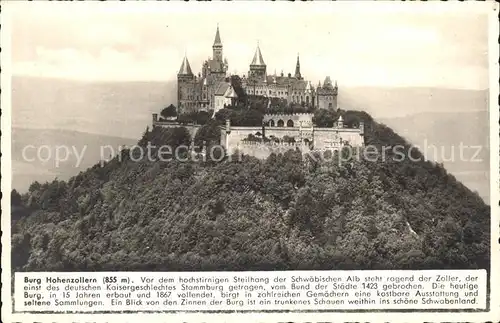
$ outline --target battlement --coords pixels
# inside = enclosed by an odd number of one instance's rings
[[[294,116],[303,117],[310,117],[312,120],[312,117],[315,115],[312,113],[293,113],[289,114],[283,113],[275,113],[273,114],[266,114],[265,113],[264,118],[273,118],[277,116],[279,116],[283,118],[293,118]]]
[[[288,142],[279,142],[271,141],[267,142],[251,141],[247,141],[243,140],[236,145],[238,146],[243,146],[254,147],[258,146],[263,147],[273,147],[296,148],[309,147],[307,143],[301,142],[290,143]]]

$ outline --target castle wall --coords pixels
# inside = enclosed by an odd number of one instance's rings
[[[181,127],[185,127],[188,131],[190,135],[192,140],[193,140],[197,132],[202,126],[200,125],[184,125],[177,123],[173,123],[158,121],[154,122],[153,123],[153,127],[173,128]]]
[[[231,133],[226,135],[226,129],[221,130],[221,142],[229,152],[233,147],[236,147],[243,139],[247,138],[249,134],[254,134],[257,132],[262,132],[262,127],[231,127]]]
[[[309,151],[308,147],[300,144],[285,144],[287,143],[279,144],[265,143],[267,144],[257,143],[239,143],[237,146],[233,147],[233,152],[237,150],[240,154],[249,155],[253,156],[260,159],[265,159],[273,153],[276,154],[282,154],[290,150],[295,150],[298,148],[303,152]]]
[[[364,138],[361,134],[361,130],[356,128],[345,128],[341,129],[333,128],[314,128],[314,148],[319,150],[332,148],[332,146],[337,146],[336,142],[344,141],[348,141],[351,146],[360,146],[364,145]]]
[[[263,122],[266,123],[272,120],[275,126],[277,126],[279,120],[283,120],[284,124],[284,127],[287,127],[287,123],[290,119],[293,123],[293,127],[299,128],[302,122],[302,127],[312,127],[312,122],[313,114],[307,113],[297,113],[293,114],[266,114],[263,118]]]
[[[364,146],[364,137],[360,128],[307,128],[302,130],[302,138],[313,139],[314,150],[337,149],[341,147],[343,142],[346,141],[352,146]],[[270,153],[283,148],[275,147],[269,152],[262,147],[273,143],[266,143],[264,146],[262,143],[242,142],[246,138],[251,134],[255,135],[258,132],[262,133],[262,127],[231,127],[228,135],[225,128],[221,128],[221,144],[231,153],[237,149],[246,154],[253,155],[257,157],[269,155]],[[268,138],[272,136],[279,138],[286,136],[293,137],[297,139],[301,137],[301,130],[298,128],[274,127],[265,127],[265,136]],[[298,141],[294,144],[288,144],[282,143],[278,145],[286,147],[292,145],[302,145]]]

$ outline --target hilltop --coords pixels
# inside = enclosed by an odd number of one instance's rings
[[[122,270],[266,270],[289,269],[380,269],[489,268],[490,230],[490,209],[477,194],[472,192],[446,171],[442,165],[427,161],[414,162],[406,158],[402,161],[391,159],[377,163],[355,158],[340,164],[336,161],[315,161],[296,150],[261,160],[247,156],[214,162],[148,161],[132,162],[124,151],[121,162],[118,156],[101,167],[97,165],[66,181],[55,181],[46,184],[32,183],[28,193],[21,195],[13,194],[12,261],[15,271]],[[387,126],[376,123],[369,115],[350,111],[366,124],[366,144],[380,146],[410,145]],[[189,143],[192,139],[184,128],[156,129],[146,132],[138,144],[143,145],[148,141],[176,146]]]

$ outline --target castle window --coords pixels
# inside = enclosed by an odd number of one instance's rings
[[[280,127],[284,127],[284,121],[280,119],[277,123],[277,126]]]
[[[309,104],[309,96],[306,96],[306,104]]]
[[[292,120],[288,120],[287,123],[287,127],[294,127],[294,124]]]
[[[274,120],[270,120],[269,123],[270,127],[274,127],[275,125],[275,124]]]

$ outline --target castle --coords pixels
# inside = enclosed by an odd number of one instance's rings
[[[264,159],[272,153],[277,153],[291,149],[299,148],[303,151],[313,151],[338,150],[345,146],[364,146],[364,126],[362,122],[351,127],[345,126],[341,115],[332,127],[319,127],[313,125],[313,113],[293,113],[291,114],[267,114],[263,116],[262,125],[256,126],[233,126],[228,119],[225,126],[220,126],[221,144],[230,153],[236,151]],[[228,61],[223,56],[223,47],[218,26],[212,48],[213,56],[204,61],[201,72],[196,76],[192,71],[188,59],[184,57],[177,77],[178,83],[178,114],[191,112],[212,110],[214,114],[226,106],[234,104],[238,96],[229,79],[228,71]],[[338,110],[337,100],[338,90],[337,83],[333,84],[330,77],[326,77],[323,84],[319,83],[317,87],[313,87],[310,81],[305,81],[301,73],[299,56],[297,60],[294,75],[269,75],[259,46],[258,44],[249,68],[248,76],[241,77],[241,86],[246,94],[282,99],[291,104],[296,104],[314,109],[323,109]],[[202,126],[197,124],[185,125],[163,119],[158,119],[158,114],[153,113],[153,127],[174,127],[183,126],[187,128],[193,138]]]
[[[177,76],[178,93],[177,98],[178,113],[183,113],[202,110],[207,111],[212,109],[215,113],[226,105],[231,105],[238,96],[228,80],[228,61],[223,55],[223,46],[218,25],[212,49],[212,57],[203,62],[201,72],[196,76],[193,72],[186,55],[183,60]],[[320,81],[316,87],[302,77],[300,66],[300,60],[298,55],[294,76],[290,73],[285,76],[283,72],[279,75],[267,75],[267,68],[258,43],[255,53],[249,67],[248,76],[243,76],[241,80],[242,86],[247,94],[264,96],[270,98],[277,98],[284,99],[289,103],[295,103],[314,108],[337,110],[337,100],[338,88],[337,83],[333,84],[329,76],[326,77],[322,85]]]

